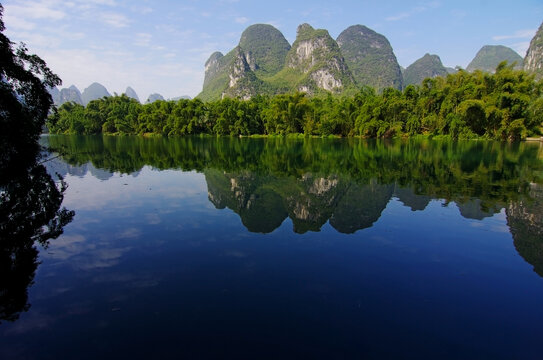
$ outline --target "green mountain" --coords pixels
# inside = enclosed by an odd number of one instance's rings
[[[256,24],[246,29],[242,35],[238,46],[226,55],[219,52],[213,53],[205,63],[205,76],[203,90],[197,97],[205,101],[216,100],[226,96],[234,97],[249,98],[257,94],[274,94],[295,91],[304,91],[312,94],[317,92],[321,89],[334,92],[340,92],[349,87],[354,87],[354,80],[344,60],[338,45],[330,36],[326,30],[320,29],[316,30],[307,24],[300,25],[298,29],[297,38],[292,47],[280,32],[271,25]]]
[[[378,91],[388,87],[392,87],[398,89],[402,89],[402,77],[401,70],[391,46],[386,37],[362,25],[355,25],[348,28],[341,33],[337,39],[337,42],[348,66],[358,86],[365,85],[375,88]]]
[[[286,89],[306,92],[312,95],[320,89],[338,93],[350,87],[354,87],[354,79],[344,60],[339,47],[335,40],[330,36],[327,30],[321,29],[315,29],[308,24],[303,24],[298,27],[296,39],[287,55],[285,68],[270,80],[272,84],[281,89]]]
[[[243,32],[238,46],[225,56],[219,52],[213,53],[205,64],[205,74],[203,90],[197,97],[204,101],[215,100],[226,96],[248,98],[258,93],[275,93],[273,87],[264,85],[262,79],[275,75],[284,65],[287,53],[290,49],[290,45],[281,32],[272,26],[264,24],[256,24],[249,27]]]
[[[478,52],[475,57],[466,68],[467,72],[472,72],[476,70],[480,70],[486,72],[494,73],[496,68],[501,61],[506,61],[510,64],[516,63],[515,69],[522,69],[523,60],[522,57],[513,50],[507,47],[500,45],[484,45]]]
[[[266,77],[273,76],[283,68],[287,54],[291,47],[282,33],[271,25],[263,24],[250,25],[242,34],[239,44],[240,49],[245,56],[246,61],[250,69],[256,73],[260,77]]]
[[[539,28],[535,35],[532,39],[525,58],[524,59],[524,70],[531,73],[535,74],[537,79],[543,79],[543,22]]]
[[[446,76],[448,73],[447,69],[444,67],[438,55],[431,55],[427,53],[421,58],[416,61],[405,69],[404,74],[403,83],[404,87],[411,84],[417,85],[422,83],[425,78],[430,78],[438,76]]]
[[[96,82],[95,82],[85,89],[81,95],[81,98],[83,102],[83,105],[87,105],[90,101],[100,99],[103,97],[107,97],[111,96],[110,94],[104,86]]]

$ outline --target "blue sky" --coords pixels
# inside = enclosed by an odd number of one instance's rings
[[[400,64],[405,67],[426,53],[438,54],[446,66],[467,66],[478,50],[485,44],[499,44],[511,47],[524,57],[529,42],[543,20],[543,0],[493,1],[489,0],[425,1],[325,1],[315,0],[309,1],[187,0],[183,1],[113,0],[2,0],[7,36],[13,41],[26,43],[30,50],[42,57],[63,80],[63,88],[75,84],[81,91],[96,80],[106,86],[110,92],[122,93],[128,85],[133,87],[143,102],[150,93],[157,92],[167,98],[184,95],[195,96],[201,91],[204,74],[204,63],[212,52],[217,50],[226,53],[237,45],[241,34],[247,26],[257,23],[269,23],[278,28],[291,44],[295,39],[297,25],[306,22],[317,28],[326,28],[334,39],[349,25],[360,24],[365,25],[384,35],[389,39]]]

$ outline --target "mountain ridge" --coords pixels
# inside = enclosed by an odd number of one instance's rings
[[[523,63],[523,58],[510,48],[502,45],[485,45],[478,51],[476,55],[468,65],[465,71],[471,72],[478,70],[493,73],[498,65],[503,61],[506,61],[510,64],[516,63],[515,69],[522,69]]]
[[[428,78],[432,78],[437,76],[441,76],[445,77],[448,73],[447,69],[443,65],[439,56],[426,53],[424,56],[417,60],[406,68],[404,72],[403,80],[404,86],[411,85],[420,85],[424,79]]]

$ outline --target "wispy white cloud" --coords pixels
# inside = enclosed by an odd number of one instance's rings
[[[149,46],[152,38],[152,35],[147,33],[137,33],[136,36],[134,43],[136,46],[140,46],[145,47]]]
[[[4,21],[5,25],[8,30],[21,30],[28,31],[32,30],[36,28],[36,24],[33,22],[28,21],[20,17],[16,16],[11,16],[10,14],[6,14],[4,17]]]
[[[40,33],[32,32],[21,32],[16,34],[19,38],[24,39],[24,42],[29,45],[38,44],[42,47],[54,48],[58,48],[58,46],[63,42],[59,38],[51,36],[44,35]]]
[[[426,11],[430,9],[433,9],[438,7],[442,4],[438,1],[431,1],[433,2],[428,2],[422,5],[417,6],[410,9],[406,11],[385,18],[386,21],[397,21],[405,19],[417,14],[419,14]]]
[[[403,19],[408,18],[414,15],[422,12],[426,10],[426,8],[422,6],[418,6],[407,11],[391,16],[388,17],[384,20],[389,21],[398,21]]]
[[[50,20],[55,22],[64,19],[67,15],[64,11],[60,10],[59,2],[56,0],[41,0],[39,1],[21,1],[15,4],[8,3],[4,5],[4,22],[8,31],[23,31],[28,32],[36,29],[37,26],[35,21],[42,20]],[[24,38],[26,43],[31,40]]]
[[[104,23],[111,26],[116,28],[120,28],[127,27],[130,23],[131,21],[124,15],[120,13],[110,12],[104,12],[99,15],[99,19]]]
[[[133,6],[131,9],[131,10],[140,14],[145,15],[152,13],[154,11],[153,8],[146,6]]]
[[[248,22],[250,20],[246,17],[236,17],[235,22],[239,24],[244,24]]]
[[[179,28],[173,25],[162,24],[155,26],[155,28],[159,33],[166,33],[175,37],[175,40],[180,41],[184,41],[191,40],[197,32],[193,29],[189,29],[179,30]]]
[[[538,29],[525,29],[523,30],[518,30],[513,33],[514,34],[492,36],[494,37],[491,38],[496,41],[506,40],[513,39],[529,39],[533,38],[537,30]]]
[[[115,0],[84,0],[84,2],[89,3],[95,4],[97,5],[101,5],[116,6],[117,4]]]

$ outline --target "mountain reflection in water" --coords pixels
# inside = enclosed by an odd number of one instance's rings
[[[499,213],[504,209],[517,252],[543,277],[543,149],[539,143],[522,143],[514,144],[478,141],[457,142],[424,140],[396,141],[368,141],[353,139],[291,139],[181,138],[177,139],[128,137],[50,136],[47,141],[52,150],[63,154],[62,160],[48,163],[50,172],[82,176],[88,172],[98,179],[107,180],[115,172],[137,175],[144,165],[162,170],[171,169],[204,172],[209,199],[217,209],[229,208],[239,215],[243,224],[250,232],[269,233],[278,228],[287,217],[291,219],[295,233],[320,230],[327,222],[339,232],[349,234],[372,226],[380,217],[390,200],[395,197],[413,211],[422,211],[434,199],[442,200],[444,206],[453,201],[464,218],[479,220]]]

